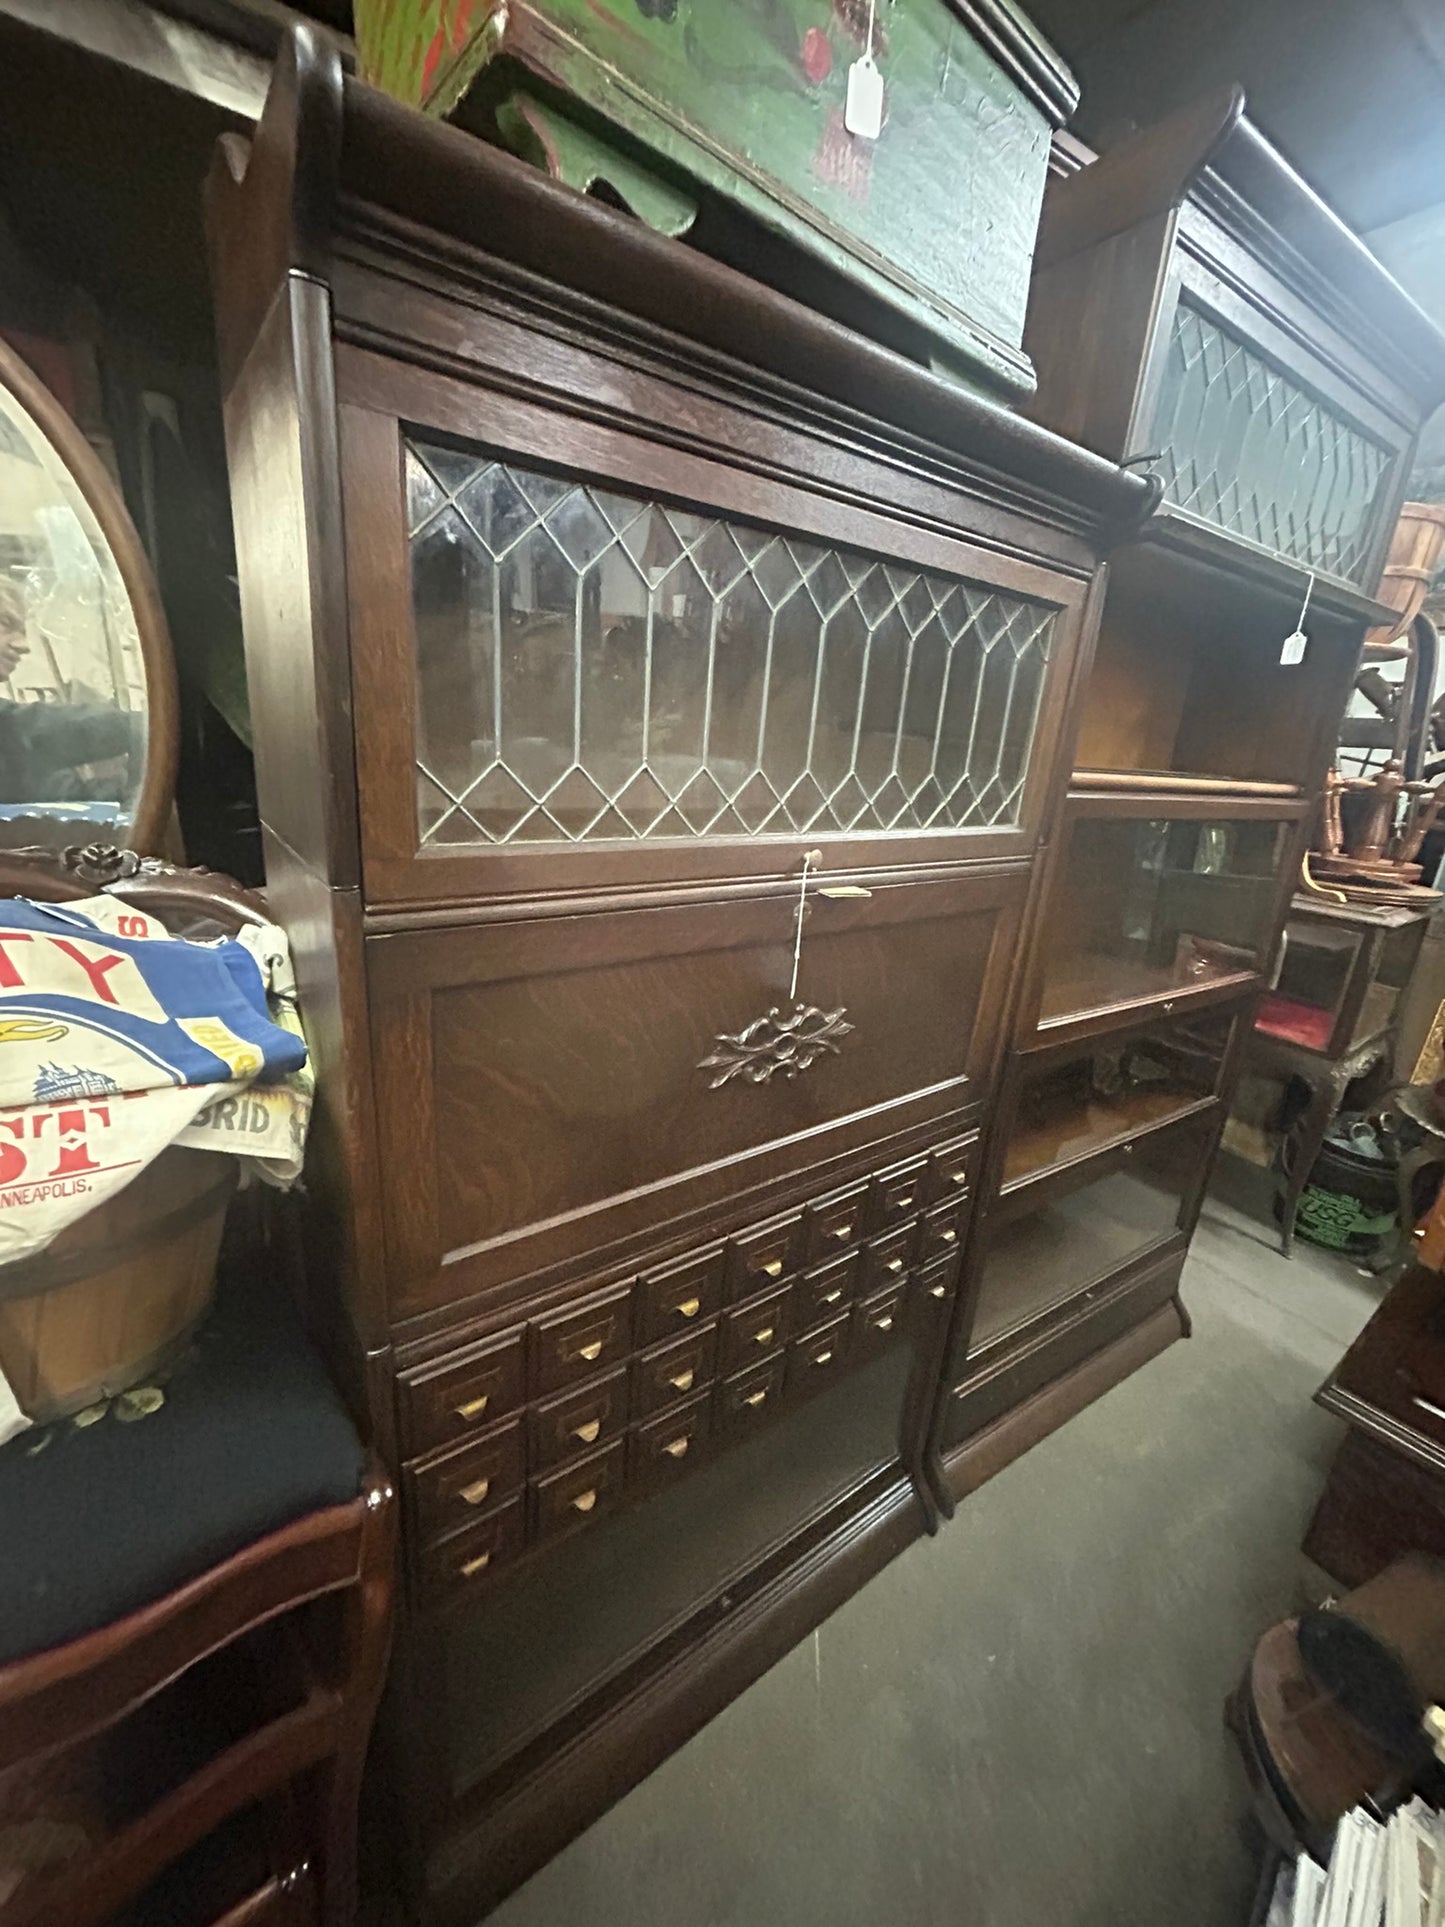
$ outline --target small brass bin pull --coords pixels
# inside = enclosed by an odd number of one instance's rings
[[[776,1278],[781,1275],[783,1268],[783,1259],[775,1258],[764,1263],[760,1268],[763,1273],[771,1278]]]
[[[456,1415],[465,1422],[470,1422],[480,1417],[487,1410],[490,1394],[483,1394],[454,1408]]]
[[[594,1508],[597,1500],[597,1490],[593,1488],[575,1497],[571,1502],[572,1508],[583,1514],[588,1513]]]
[[[668,1382],[676,1390],[684,1392],[690,1389],[694,1381],[695,1373],[691,1367],[684,1371],[671,1377]]]
[[[768,1396],[768,1390],[764,1388],[746,1396],[744,1402],[747,1406],[755,1408],[763,1403]]]
[[[470,1506],[477,1506],[484,1501],[490,1491],[490,1478],[482,1478],[460,1489],[459,1496]]]
[[[957,1241],[957,1230],[951,1228],[940,1233],[940,1241],[948,1245]]]
[[[573,1436],[583,1443],[590,1443],[595,1441],[600,1434],[601,1426],[601,1419],[592,1419],[574,1428]]]
[[[896,1200],[896,1206],[901,1211],[907,1211],[914,1203],[915,1194],[911,1192]]]
[[[834,1354],[832,1347],[827,1350],[819,1353],[814,1356],[812,1363],[816,1366],[822,1366],[830,1362]]]
[[[886,1262],[885,1269],[895,1275],[904,1269],[904,1261],[900,1258],[894,1258]]]
[[[757,1331],[754,1335],[754,1342],[760,1345],[765,1345],[771,1341],[775,1334],[775,1327],[769,1326]]]
[[[480,1554],[464,1563],[459,1570],[464,1579],[473,1577],[488,1567],[492,1554],[488,1551]]]
[[[690,1441],[687,1436],[682,1436],[666,1444],[663,1449],[665,1453],[674,1459],[679,1459],[686,1454],[689,1448]]]
[[[875,1320],[875,1328],[880,1331],[885,1332],[892,1329],[894,1322],[892,1314]]]
[[[853,1234],[853,1226],[851,1220],[849,1222],[837,1227],[831,1232],[831,1236],[838,1241],[846,1243]]]
[[[691,1297],[679,1303],[676,1308],[677,1312],[686,1319],[690,1319],[696,1316],[700,1309],[700,1299],[696,1297]]]
[[[941,1299],[945,1297],[947,1288],[942,1282],[930,1288],[930,1295],[937,1299]]]
[[[589,1362],[595,1361],[601,1355],[603,1348],[603,1341],[599,1339],[579,1347],[577,1356]]]
[[[831,1304],[836,1302],[842,1297],[842,1288],[836,1288],[824,1295],[821,1302],[825,1304]]]

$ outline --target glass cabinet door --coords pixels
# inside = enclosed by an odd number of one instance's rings
[[[1003,1186],[1007,1191],[1207,1101],[1216,1093],[1236,1017],[1211,1011],[1157,1025],[1135,1035],[1092,1040],[1060,1055],[1054,1051],[1026,1054],[1020,1061],[1018,1094],[1006,1158]]]
[[[997,829],[1017,826],[1059,608],[958,576],[546,472],[532,466],[411,436],[404,449],[416,670],[415,794],[423,849]]]
[[[1056,884],[1044,944],[1041,1022],[1048,1023],[1146,998],[1242,977],[1258,969],[1271,933],[1280,870],[1292,826],[1278,820],[1255,818],[1205,820],[1080,814],[1075,815]]]
[[[1370,557],[1382,493],[1395,453],[1284,372],[1186,294],[1177,303],[1153,429],[1146,446],[1160,452],[1157,465],[1168,502],[1272,552],[1283,554],[1312,569],[1360,583]]]
[[[1211,1117],[1149,1134],[1080,1166],[1078,1184],[1061,1194],[1055,1190],[1031,1204],[1034,1193],[1026,1189],[994,1205],[970,1343],[971,1354],[1036,1321],[1172,1238],[1178,1232],[1184,1207],[1198,1181],[1215,1119]]]

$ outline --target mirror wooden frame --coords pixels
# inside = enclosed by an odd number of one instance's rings
[[[168,627],[151,566],[119,488],[69,413],[29,365],[5,342],[0,339],[0,382],[12,393],[50,443],[85,500],[109,546],[131,604],[144,665],[147,699],[145,766],[132,817],[115,825],[112,840],[143,854],[157,854],[172,809],[178,752],[178,695],[175,662]]]

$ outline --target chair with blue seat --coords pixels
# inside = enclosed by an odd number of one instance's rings
[[[0,1449],[0,1868],[4,1868],[7,1818],[22,1817],[10,1833],[37,1856],[0,1908],[5,1927],[89,1927],[113,1919],[231,1817],[265,1809],[283,1815],[281,1857],[223,1919],[345,1923],[355,1918],[356,1815],[365,1749],[385,1669],[391,1609],[395,1501],[299,1325],[268,1200],[246,1193],[231,1213],[213,1312],[155,1389],[19,1435]],[[190,919],[203,909],[220,925],[254,907],[213,880],[178,877],[176,895]],[[3,859],[0,889],[54,898],[89,893],[94,884]],[[59,1808],[91,1822],[35,1830],[49,1781],[87,1797]],[[148,866],[145,907],[165,914],[166,873]],[[175,1760],[158,1739],[169,1721],[177,1730]]]

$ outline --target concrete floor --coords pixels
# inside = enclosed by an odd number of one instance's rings
[[[1242,1778],[1221,1722],[1221,1708],[1260,1631],[1299,1603],[1301,1537],[1339,1431],[1310,1396],[1377,1303],[1381,1289],[1343,1261],[1303,1246],[1285,1262],[1264,1227],[1212,1203],[1197,1235],[1184,1280],[1196,1330],[966,1502],[952,1526],[908,1552],[492,1915],[494,1927],[910,1927],[1245,1927],[1257,1869]]]

